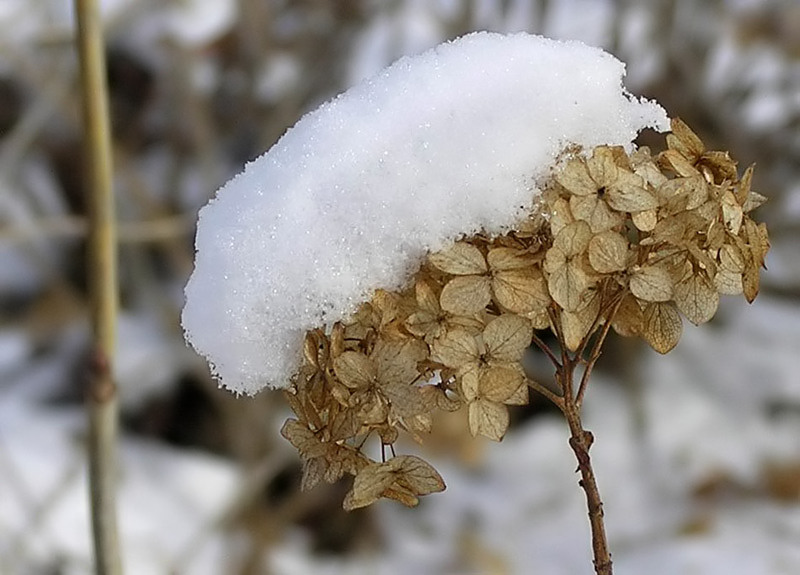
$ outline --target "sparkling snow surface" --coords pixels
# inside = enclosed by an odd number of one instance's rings
[[[484,230],[496,234],[508,228],[533,201],[537,186],[566,145],[630,144],[642,128],[668,129],[666,113],[656,103],[636,100],[621,85],[625,66],[604,51],[575,42],[559,42],[525,34],[475,33],[417,56],[403,59],[301,119],[276,145],[223,187],[199,215],[195,271],[187,284],[183,323],[189,342],[208,359],[224,387],[251,395],[266,386],[285,387],[300,358],[302,337],[307,329],[343,319],[376,288],[397,289],[406,282],[428,250],[437,250],[462,235]]]

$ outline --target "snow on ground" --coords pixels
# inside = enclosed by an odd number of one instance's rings
[[[428,251],[439,251],[447,242],[482,230],[497,234],[509,228],[533,203],[537,187],[565,148],[575,143],[588,149],[601,144],[629,146],[643,128],[668,129],[665,111],[653,102],[635,99],[622,88],[624,65],[605,52],[576,42],[558,42],[526,34],[507,35],[474,33],[418,56],[404,59],[301,119],[268,153],[246,166],[245,171],[226,184],[199,214],[195,270],[187,285],[183,324],[192,345],[207,358],[224,387],[251,395],[265,386],[284,387],[299,363],[303,335],[307,330],[345,318],[377,288],[398,289],[407,281]]]
[[[48,568],[71,574],[90,574],[92,570],[87,478],[83,455],[84,415],[81,410],[49,409],[8,397],[0,403],[0,467],[4,471],[0,489],[0,573],[20,573],[23,566],[30,572],[45,573]],[[213,523],[230,504],[240,486],[238,470],[229,462],[209,456],[140,441],[122,440],[120,447],[120,485],[118,495],[119,533],[123,546],[125,571],[139,575],[161,575],[172,565],[180,572],[212,575],[224,572],[228,559],[223,538]]]

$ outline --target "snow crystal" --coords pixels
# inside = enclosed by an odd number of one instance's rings
[[[190,344],[208,359],[224,387],[251,395],[265,386],[285,387],[300,358],[303,332],[344,318],[377,288],[398,289],[408,280],[427,251],[438,250],[464,234],[504,232],[533,204],[537,188],[565,146],[629,145],[642,128],[668,129],[666,113],[655,103],[633,99],[622,86],[623,64],[604,51],[575,42],[560,42],[525,34],[476,33],[437,47],[421,55],[403,59],[304,117],[267,152],[225,185],[199,214],[195,271],[187,284],[183,323]]]

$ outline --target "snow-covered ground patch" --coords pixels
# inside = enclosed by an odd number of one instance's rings
[[[0,467],[3,475],[0,490],[0,573],[19,573],[25,567],[31,573],[44,573],[51,569],[73,574],[93,573],[90,532],[87,476],[83,455],[84,417],[81,412],[37,407],[24,401],[5,401],[0,406]],[[118,498],[119,529],[126,572],[148,575],[162,574],[171,566],[183,573],[212,574],[223,573],[230,557],[226,555],[225,540],[215,523],[232,502],[241,484],[238,470],[229,462],[199,453],[192,453],[152,443],[125,439],[120,444],[120,480]]]

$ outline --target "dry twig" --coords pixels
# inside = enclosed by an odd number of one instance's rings
[[[122,572],[117,530],[115,495],[116,472],[115,449],[117,429],[117,393],[112,377],[112,361],[115,341],[117,298],[116,248],[114,206],[112,188],[112,166],[104,51],[100,17],[96,0],[76,0],[77,40],[81,69],[81,79],[87,165],[89,218],[89,280],[91,304],[91,318],[94,341],[87,395],[90,428],[89,441],[89,474],[91,494],[91,510],[96,567],[96,572],[101,575],[116,575]]]

